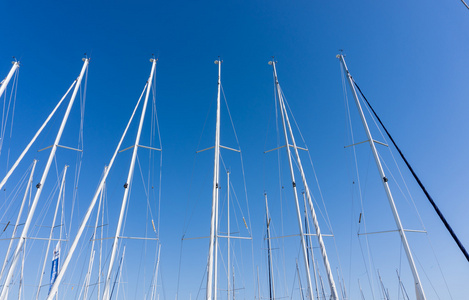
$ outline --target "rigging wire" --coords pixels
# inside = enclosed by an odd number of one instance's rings
[[[19,68],[18,68],[14,78],[13,86],[12,91],[13,94],[13,88],[14,90],[14,95],[13,106],[11,123],[10,128],[10,133],[9,137],[10,141],[11,141],[13,129],[13,125],[15,112],[16,102],[17,92],[19,73]],[[10,145],[9,145],[7,153],[7,159],[6,164],[7,168],[5,169],[8,169],[9,164],[10,152],[11,148]],[[1,153],[1,149],[0,151]]]
[[[346,165],[347,174],[352,183],[350,190],[351,205],[350,218],[350,236],[349,247],[350,251],[349,256],[349,269],[348,276],[349,278],[348,283],[349,289],[351,289],[352,267],[353,247],[354,235],[355,215],[354,217],[355,205],[355,195],[354,191],[356,190],[355,185],[352,174],[350,163]],[[353,135],[352,130],[348,131],[348,125],[349,121],[350,111],[348,103],[348,98],[345,80],[345,78],[343,75],[343,69],[339,64],[339,68],[341,72],[341,79],[343,96],[344,106],[344,145],[348,145],[348,141],[352,139],[349,135]],[[352,160],[348,158],[347,154],[348,152],[344,151],[345,157],[347,161],[351,162]],[[361,193],[360,188],[357,192]]]
[[[399,174],[403,184],[411,201],[416,213],[419,220],[423,229],[426,230],[422,219],[415,202],[404,178],[400,168],[394,155],[390,148],[388,147],[389,152],[393,160],[395,166]],[[381,160],[388,172],[390,174],[402,195],[409,205],[412,206],[408,199],[398,182],[391,171],[391,170],[387,165],[384,159],[378,151],[378,154]],[[375,119],[371,113],[368,106],[365,106],[370,116],[384,141],[385,144],[389,144],[386,139],[379,127]]]
[[[203,125],[201,134],[200,134],[198,142],[194,156],[192,169],[190,182],[188,192],[189,195],[193,194],[192,193],[192,186],[194,177],[197,152],[199,149],[200,144],[202,140],[202,137],[206,127],[208,119],[213,103],[213,101],[210,101],[209,109],[207,111],[206,117]],[[186,207],[185,211],[183,227],[182,238],[183,239],[186,234],[191,220],[194,212],[193,209],[190,213],[190,215],[188,219],[189,209],[189,203],[190,197],[187,197],[187,199],[185,207]],[[208,176],[207,174],[205,178]]]
[[[386,139],[375,120],[374,116],[376,117],[387,134],[397,149],[398,150],[397,146],[377,115],[365,97],[356,83],[354,82],[362,97],[362,99],[366,101],[365,107],[367,108],[368,112],[385,142],[387,143]],[[393,154],[391,150],[389,149],[391,156],[398,171],[413,205],[423,229],[426,230],[422,219],[407,185],[404,179],[401,171]],[[442,277],[450,298],[452,299],[451,293],[445,277],[442,270],[439,260],[438,260],[429,236],[426,232],[426,236],[439,270]],[[388,166],[386,165],[385,160],[382,160],[385,167],[391,175],[393,179],[406,201],[410,204],[408,200],[403,191],[394,177]],[[399,151],[403,160],[407,163],[401,152]],[[370,108],[373,112],[373,115],[370,110]],[[427,274],[425,274],[427,277],[428,280]]]
[[[3,213],[0,217],[0,221],[3,221],[12,206],[15,202],[16,201],[13,200],[17,198],[19,193],[28,179],[29,174],[33,165],[33,163],[31,163],[27,170],[26,170],[18,181],[16,185],[12,188],[12,192],[8,195],[3,203],[0,207],[0,211],[3,211]],[[0,237],[3,233],[3,231],[0,235]],[[7,224],[3,224],[1,225],[5,225]]]
[[[316,197],[310,192],[309,196],[312,198],[316,206],[326,223],[326,225],[331,233],[333,232],[329,216],[326,208],[325,203],[314,166],[309,149],[308,154],[309,160],[315,176],[316,183],[322,202],[325,213],[325,217],[321,209],[321,208],[317,202]],[[278,87],[282,95],[287,108],[291,115],[298,132],[305,146],[306,143],[296,120],[285,96],[282,90],[279,85]],[[334,236],[333,238],[334,244],[336,252],[337,259],[339,266],[340,271],[343,278],[343,270],[341,264],[340,258],[338,254],[338,250],[337,243]],[[298,161],[293,156],[292,159],[299,169]],[[289,147],[289,144],[287,140],[286,147]],[[340,284],[340,277],[339,282]]]
[[[282,157],[279,150],[277,151],[278,177],[279,184],[280,210],[281,236],[285,236],[284,229],[284,222],[283,203],[285,198],[284,193],[282,177],[283,172],[282,167]],[[273,85],[273,89],[275,108],[276,125],[277,143],[277,148],[279,148],[281,139],[280,137],[279,122],[279,109],[282,109],[278,105],[278,101],[276,89],[276,85],[275,76],[273,72],[272,76],[274,84]],[[286,269],[285,241],[285,240],[281,238],[282,247],[281,245],[282,253],[282,260],[284,272],[283,273],[283,282],[284,286],[285,294],[289,294],[288,290],[288,286],[287,282],[285,269]],[[288,140],[286,142],[288,145]],[[280,269],[277,270],[280,272]]]
[[[463,0],[461,0],[461,1],[466,8],[469,9],[469,5]]]
[[[161,139],[161,135],[158,116],[156,106],[156,72],[154,76],[152,93],[153,98],[152,105],[152,114],[154,118],[152,116],[152,123],[154,119],[154,122],[152,128],[152,134],[151,139],[153,140],[154,131],[155,125],[157,130],[159,146],[161,150],[160,153],[159,175],[158,200],[157,223],[157,235],[159,238],[161,208],[162,183],[162,167],[163,157],[162,159],[163,153],[163,147]],[[154,164],[152,164],[152,165],[154,169]]]
[[[418,218],[421,224],[424,231],[425,231],[425,235],[428,241],[434,257],[438,266],[440,273],[442,276],[447,290],[451,299],[452,299],[452,296],[448,285],[440,264],[433,247],[429,236],[427,232],[424,224],[417,209],[416,205],[411,196],[412,203],[417,213]],[[385,161],[382,156],[378,153],[379,156],[384,166],[388,172],[386,173],[390,174],[394,182],[403,196],[410,206],[410,204],[404,193],[393,174],[387,165]],[[407,189],[407,186],[404,180],[404,183]]]
[[[321,215],[326,222],[326,224],[331,233],[333,232],[329,216],[327,211],[322,193],[314,166],[309,149],[299,127],[292,111],[284,94],[282,89],[280,88],[284,102],[289,111],[292,118],[302,141],[308,151],[307,151],[310,163],[312,167],[319,193],[322,201],[323,207],[325,211],[325,217],[314,195],[310,192],[310,196],[312,197],[316,204],[317,208],[319,211]],[[293,153],[292,156],[293,158]]]
[[[457,236],[438,207],[430,195],[427,191],[425,187],[416,174],[410,164],[405,157],[400,149],[397,145],[392,137],[368,101],[355,81],[352,79],[355,85],[365,101],[372,111],[376,118],[379,122],[387,134],[393,144],[415,179],[436,212],[454,240],[465,257],[469,263],[469,255],[465,248],[462,244]]]
[[[246,207],[248,220],[248,224],[247,229],[251,238],[251,257],[252,272],[253,280],[255,277],[254,254],[254,249],[252,235],[252,226],[249,207],[249,200],[247,190],[245,171],[242,152],[241,148],[237,134],[231,114],[226,97],[224,91],[223,86],[220,82],[221,89],[231,124],[232,129],[236,140],[239,151],[241,168],[243,181],[244,192],[244,196],[246,200]],[[230,186],[233,187],[231,190],[233,192],[244,222],[245,222],[243,211],[241,208],[236,192],[233,186],[232,181],[230,181]],[[241,243],[237,243],[239,244],[242,263],[244,266],[243,259],[243,253],[241,247]],[[244,282],[244,277],[242,279]]]
[[[77,152],[76,156],[75,171],[75,175],[73,183],[73,191],[72,196],[71,211],[69,225],[69,235],[71,232],[73,218],[73,214],[75,206],[75,203],[80,203],[77,201],[78,195],[78,186],[81,172],[81,168],[83,159],[84,137],[84,116],[86,100],[87,88],[88,72],[89,68],[86,68],[84,76],[84,83],[80,87],[79,92],[80,90],[80,122],[78,135],[77,148],[83,150]]]
[[[4,94],[3,108],[1,125],[0,134],[0,155],[3,148],[3,144],[5,136],[6,129],[10,112],[10,108],[12,108],[12,112],[11,114],[12,116],[10,128],[10,140],[11,138],[13,128],[14,112],[16,101],[17,85],[18,79],[19,67],[15,72],[12,85],[7,107],[5,113],[5,106],[7,99],[7,93]],[[12,97],[13,99],[13,106],[12,103]],[[8,167],[8,161],[7,163],[7,169]]]
[[[368,278],[368,282],[370,285],[372,297],[375,298],[374,294],[374,289],[373,276],[369,276],[372,272],[372,265],[374,269],[374,261],[370,249],[368,237],[366,234],[365,238],[368,255],[369,271],[366,265],[366,260],[364,256],[359,234],[360,230],[359,224],[358,226],[357,237],[365,266],[366,273]],[[363,221],[363,226],[366,233],[367,231],[364,205],[363,201],[363,197],[357,158],[356,147],[352,145],[353,152],[354,162],[357,179],[359,197]],[[350,129],[350,136],[352,144],[353,145],[355,144],[353,129],[350,112],[350,108],[348,99],[346,86],[345,75],[343,68],[340,68],[342,77],[342,87],[344,94],[344,99],[346,108],[347,124]]]
[[[326,208],[325,203],[314,166],[309,149],[308,154],[309,160],[315,176],[316,184],[323,206],[325,213],[325,217],[322,210],[317,202],[316,197],[309,191],[308,197],[311,197],[315,203],[317,208],[325,222],[330,232],[333,233],[331,224],[329,216]],[[285,109],[285,114],[287,114],[287,107],[293,120],[299,134],[304,145],[306,145],[306,143],[297,122],[285,96],[283,91],[277,82],[276,84],[283,98],[283,102],[286,103],[286,107],[279,109]],[[343,277],[343,273],[339,256],[338,255],[338,249],[337,244],[335,238],[333,238],[338,262],[340,270]],[[293,156],[293,160],[299,169],[299,162]],[[289,147],[288,137],[286,143],[286,147]],[[291,128],[290,126],[290,134],[292,134]],[[340,277],[339,280],[340,283]]]

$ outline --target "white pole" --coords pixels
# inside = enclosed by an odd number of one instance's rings
[[[159,266],[160,262],[161,248],[161,244],[159,244],[158,251],[158,256],[156,268],[154,276],[154,286],[153,286],[151,299],[154,299],[155,294],[156,294],[158,278]]]
[[[0,296],[0,300],[5,300],[18,260],[18,255],[21,250],[28,233],[29,228],[40,196],[51,165],[54,157],[69,115],[75,99],[84,74],[86,70],[89,63],[89,59],[85,58],[84,63],[76,84],[68,106],[56,137],[40,182],[37,185],[37,191],[35,196],[29,213],[26,221],[20,238],[18,242],[17,247],[14,254],[12,263],[10,267],[9,272]]]
[[[217,200],[216,205],[216,213],[215,222],[216,226],[215,231],[215,249],[214,268],[214,300],[217,300],[218,282],[218,251],[219,245],[218,230],[219,220],[218,222],[219,212],[219,203]]]
[[[101,214],[101,221],[100,240],[99,258],[98,275],[98,291],[97,295],[98,299],[101,294],[101,286],[102,266],[102,250],[103,242],[104,222],[104,203],[103,204],[103,208]],[[106,185],[104,184],[102,188],[101,195],[102,200],[99,200],[104,202],[107,198],[104,198],[104,194],[106,190]]]
[[[57,291],[61,281],[65,273],[84,230],[93,210],[102,188],[112,167],[116,157],[129,128],[144,92],[147,86],[146,83],[144,90],[141,95],[135,107],[127,125],[122,136],[110,161],[107,169],[95,193],[86,213],[84,218],[81,223],[76,236],[65,259],[61,269],[52,287],[49,295],[47,300],[52,300],[53,296],[52,295]]]
[[[51,227],[48,241],[45,254],[44,259],[42,270],[40,274],[40,278],[36,294],[36,300],[39,298],[39,294],[41,289],[43,276],[45,271],[45,268],[49,251],[51,240],[53,236],[53,230],[55,226],[56,219],[58,210],[63,192],[68,165],[65,165],[62,178],[58,196],[57,202]]]
[[[316,296],[317,300],[319,300],[319,291],[318,287],[317,274],[314,256],[314,253],[312,243],[311,235],[308,236],[309,245],[310,247],[309,252],[311,255],[311,260],[313,268],[314,279],[315,283]],[[311,233],[309,222],[309,220],[307,210],[305,193],[303,192],[304,207],[305,215],[305,220],[307,233]]]
[[[22,251],[22,260],[21,269],[20,280],[19,289],[18,300],[20,300],[22,296],[22,292],[24,291],[24,271],[25,255],[25,251]]]
[[[133,150],[131,162],[126,182],[124,186],[125,189],[120,212],[119,219],[116,231],[114,238],[112,251],[107,273],[106,282],[103,298],[103,300],[110,300],[110,284],[111,274],[117,250],[118,240],[120,236],[124,217],[127,204],[128,196],[133,176],[137,153],[139,143],[143,125],[149,96],[156,64],[156,59],[151,59],[152,65],[150,76],[147,82],[147,86],[146,93],[141,115],[137,134]]]
[[[274,275],[273,268],[273,260],[271,250],[271,246],[270,225],[270,220],[271,222],[268,206],[268,202],[267,195],[265,192],[264,194],[266,209],[266,219],[267,235],[268,257],[269,271],[268,269],[269,275],[269,299],[271,300],[275,300],[275,289],[274,280],[273,273]]]
[[[3,81],[0,86],[0,98],[1,98],[12,77],[15,72],[19,67],[19,62],[17,61],[11,63],[13,64],[7,76]]]
[[[221,77],[221,60],[216,60],[214,64],[218,64],[219,69],[218,80],[217,108],[216,125],[215,149],[214,166],[213,188],[212,197],[212,205],[211,220],[210,237],[207,270],[206,300],[212,300],[213,284],[213,264],[214,248],[216,236],[216,212],[218,200],[219,176],[219,159],[220,137],[220,99]]]
[[[55,113],[56,111],[62,103],[70,91],[77,82],[77,80],[75,80],[64,95],[45,121],[36,133],[35,135],[30,142],[26,147],[5,176],[0,184],[0,190],[1,190],[11,175],[23,158],[44,128]]]
[[[3,276],[4,270],[5,270],[12,245],[20,220],[28,194],[32,186],[33,176],[35,169],[37,161],[38,160],[34,160],[30,176],[27,185],[23,199],[17,218],[14,227],[9,245],[0,274],[0,280]]]
[[[296,210],[299,228],[302,248],[303,255],[306,272],[308,286],[308,290],[309,298],[313,300],[313,294],[311,284],[310,268],[309,267],[305,243],[305,238],[303,230],[302,220],[300,211],[296,185],[290,148],[289,144],[289,140],[287,132],[286,122],[288,122],[288,117],[287,117],[282,95],[278,81],[277,76],[275,65],[275,61],[272,61],[273,71],[274,69],[275,85],[276,85],[280,109],[283,126],[286,145],[287,154],[290,168],[290,172],[292,183],[294,197],[296,206]],[[297,159],[299,167],[302,163]],[[292,135],[293,142],[294,144],[294,139]]]
[[[227,175],[227,269],[228,267],[227,276],[227,300],[230,300],[230,173],[228,170]]]
[[[374,158],[375,162],[377,166],[382,183],[388,199],[388,201],[392,211],[396,225],[398,229],[405,252],[413,275],[416,294],[416,300],[424,300],[426,299],[422,285],[412,255],[403,227],[388,184],[388,180],[385,174],[380,161],[378,153],[376,149],[374,141],[368,126],[354,86],[352,77],[347,68],[343,54],[336,55],[340,60],[344,69],[355,100],[356,105],[360,115]]]

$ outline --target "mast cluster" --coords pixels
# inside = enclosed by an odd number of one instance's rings
[[[327,253],[323,235],[313,204],[311,193],[303,167],[293,131],[284,97],[277,76],[276,61],[269,62],[273,69],[275,90],[282,124],[282,131],[289,168],[291,184],[301,246],[306,283],[306,299],[318,299],[329,293],[331,300],[339,300],[339,296]],[[132,149],[132,154],[124,187],[117,226],[112,237],[112,247],[104,279],[102,297],[100,282],[98,286],[98,298],[105,300],[113,298],[112,277],[122,276],[119,272],[124,257],[125,247],[119,263],[119,246],[123,237],[123,230],[137,158],[138,147],[143,147],[152,150],[162,150],[139,145],[150,93],[155,75],[156,59],[150,59],[152,65],[150,75],[119,142],[104,172],[99,184],[66,256],[51,285],[47,300],[53,300],[57,295],[58,291],[97,202],[99,202],[90,256],[83,291],[83,299],[88,298],[91,274],[95,253],[96,230],[101,209],[106,180],[119,152]],[[35,194],[20,234],[17,236],[20,218],[24,211],[27,194],[31,191],[36,162],[34,161],[24,196],[0,273],[0,281],[6,275],[0,294],[0,300],[8,299],[14,277],[19,264],[42,191],[52,164],[71,110],[89,64],[89,59],[85,58],[80,74],[57,105],[0,183],[1,190],[25,155],[66,97],[73,90],[72,94],[53,144],[40,180],[37,184]],[[211,211],[206,284],[206,300],[216,300],[218,296],[218,258],[219,238],[224,236],[219,235],[220,148],[232,149],[220,145],[221,68],[222,62],[219,58],[215,63],[218,67],[216,126],[215,133]],[[344,57],[340,53],[339,59],[346,74],[380,176],[400,237],[413,277],[417,300],[426,300],[425,295],[406,235],[396,208],[383,167],[354,86],[352,77],[347,68]],[[231,239],[235,238],[230,233],[230,171],[227,175],[227,291],[226,300],[235,299],[234,276],[231,264]],[[266,236],[268,256],[268,271],[269,299],[277,299],[275,286],[271,239],[271,220],[266,192],[264,196],[266,213]],[[50,247],[59,207],[62,198],[67,169],[67,165],[63,172],[59,193],[46,250],[35,298],[39,299],[47,257]],[[133,146],[122,150],[121,146],[143,97],[143,105]],[[312,249],[312,236],[316,236],[326,276],[329,292],[325,291],[322,278],[318,272]],[[157,276],[160,262],[161,245],[157,244],[157,261],[155,265],[150,292],[152,300],[156,297]],[[14,62],[10,71],[0,86],[0,98],[19,66],[19,62]],[[298,193],[298,182],[303,186],[302,200],[305,206],[300,208],[300,199]],[[311,232],[309,216],[314,227],[314,233]],[[300,270],[297,261],[296,271],[300,279]],[[300,281],[300,293],[304,293]],[[16,248],[12,245],[17,238]],[[364,297],[360,285],[360,294]],[[60,239],[57,247],[60,249]],[[343,292],[341,298],[346,298]]]

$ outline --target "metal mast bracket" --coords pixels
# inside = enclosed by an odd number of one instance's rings
[[[350,145],[346,146],[343,147],[346,148],[358,145],[364,143],[369,142],[369,140],[366,140],[364,141]],[[376,140],[373,140],[373,142],[384,146],[389,147],[387,144],[380,142]]]

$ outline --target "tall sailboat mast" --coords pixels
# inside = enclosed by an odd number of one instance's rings
[[[307,210],[306,197],[304,192],[302,193],[304,202],[305,220],[305,224],[306,234],[308,234],[307,244],[309,247],[308,252],[310,255],[310,259],[307,261],[310,261],[312,265],[313,269],[314,280],[315,282],[316,299],[319,300],[319,293],[317,275],[316,267],[313,248],[312,243],[312,241],[310,233],[311,232],[309,222],[308,214]]]
[[[273,277],[273,262],[271,250],[271,245],[270,224],[270,220],[271,222],[268,206],[267,194],[265,192],[264,194],[266,209],[266,224],[267,230],[266,228],[267,233],[268,259],[269,291],[269,298],[270,300],[274,300],[275,298],[274,278]]]
[[[214,248],[216,245],[217,234],[218,234],[216,218],[217,214],[219,191],[219,163],[220,141],[220,102],[221,80],[221,60],[216,60],[214,64],[218,64],[218,83],[217,106],[216,127],[215,142],[214,153],[215,151],[214,164],[213,189],[212,196],[212,203],[211,222],[210,235],[209,250],[207,268],[206,300],[212,300],[213,287],[214,259]]]
[[[316,234],[320,248],[330,287],[332,300],[337,300],[338,296],[334,280],[319,225],[312,202],[310,193],[299,155],[298,150],[288,116],[280,86],[278,81],[276,69],[276,62],[273,60],[268,63],[273,66],[275,84],[278,96],[279,106],[281,114],[287,153],[289,164],[295,202],[299,228],[303,255],[307,278],[308,290],[308,297],[313,300],[313,295],[310,271],[307,252],[306,249],[305,236],[303,231],[302,218],[301,216],[293,166],[290,147],[293,147],[296,160],[302,179],[311,213],[313,223],[316,230]],[[290,135],[292,141],[292,145],[289,144],[289,139],[288,134]],[[287,127],[288,125],[288,133],[287,132]]]
[[[133,149],[132,157],[126,182],[124,186],[125,189],[120,212],[119,219],[114,239],[112,251],[108,269],[105,288],[103,298],[103,300],[107,300],[110,299],[110,286],[111,274],[113,266],[117,251],[118,241],[121,234],[121,231],[130,188],[130,183],[131,185],[136,160],[138,147],[144,121],[146,109],[151,88],[152,84],[153,76],[155,70],[156,64],[156,59],[152,59],[152,67],[151,71],[150,76],[147,83],[147,88],[144,102],[140,119],[138,130]]]
[[[416,300],[424,300],[426,299],[416,266],[408,243],[407,238],[394,202],[392,194],[389,187],[388,180],[385,174],[379,158],[373,138],[370,131],[353,83],[352,77],[347,68],[343,54],[338,54],[337,57],[340,61],[347,76],[348,82],[352,91],[356,105],[368,139],[369,144],[373,154],[374,159],[378,169],[380,177],[390,205],[393,215],[407,258],[410,267],[413,275],[416,294]]]
[[[230,219],[230,173],[228,170],[227,175],[227,300],[230,300],[230,284],[231,286],[230,277],[230,266],[231,268],[230,249]]]
[[[51,165],[61,138],[64,128],[66,124],[72,107],[85,72],[89,63],[89,58],[83,58],[84,63],[76,84],[72,95],[64,116],[52,148],[40,181],[36,186],[37,190],[21,235],[17,245],[9,271],[0,296],[0,300],[5,300],[7,297],[9,289],[19,257],[19,254],[23,246],[28,233],[31,222],[41,194]]]
[[[114,152],[109,162],[102,178],[88,208],[82,221],[68,253],[66,257],[54,283],[46,300],[53,300],[54,296],[53,296],[57,291],[62,280],[68,267],[82,235],[84,231],[88,221],[91,216],[93,210],[104,186],[107,178],[122,145],[123,141],[127,134],[129,128],[132,122],[140,103],[142,98],[145,91],[149,86],[148,82],[147,82],[134,109],[130,118]],[[156,63],[156,59],[150,59],[151,63]]]
[[[19,64],[21,64],[17,61],[12,62],[12,64],[13,64],[7,76],[0,84],[0,98],[1,98],[9,83],[9,82],[16,71],[19,67]]]

